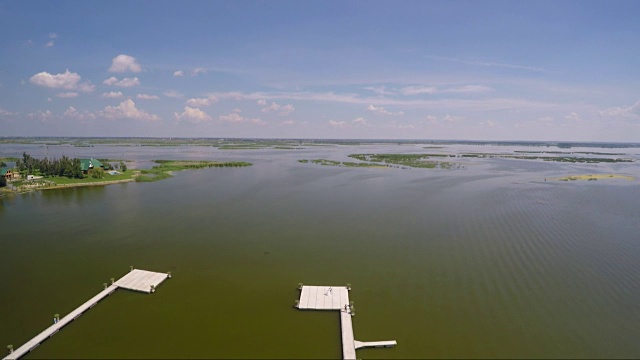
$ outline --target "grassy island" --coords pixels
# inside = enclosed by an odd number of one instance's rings
[[[565,181],[579,181],[577,180],[586,181],[596,181],[600,179],[621,179],[631,181],[636,180],[633,176],[614,174],[590,174],[586,175],[575,175],[563,177],[548,179],[550,180]]]
[[[431,157],[444,157],[447,155],[439,154],[353,154],[348,156],[361,161],[367,161],[386,164],[395,165],[403,167],[424,168],[436,168],[449,169],[456,165],[450,162],[430,160]]]
[[[140,174],[135,180],[139,182],[149,182],[161,180],[168,178],[172,176],[172,172],[184,170],[217,167],[241,167],[250,166],[253,164],[246,162],[235,161],[229,162],[207,161],[171,160],[155,160],[154,162],[159,164],[150,169],[140,170]]]

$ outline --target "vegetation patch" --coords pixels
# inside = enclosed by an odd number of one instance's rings
[[[235,161],[229,162],[205,161],[173,160],[155,160],[154,162],[159,164],[150,169],[140,170],[140,175],[136,177],[136,181],[141,182],[150,182],[162,180],[172,176],[172,172],[184,170],[217,167],[238,167],[251,166],[252,163]]]
[[[302,159],[297,162],[304,163],[310,163],[317,164],[325,166],[338,166],[353,167],[376,168],[385,168],[388,166],[374,163],[360,162],[359,163],[355,162],[343,162],[331,160],[323,159],[313,159],[315,160]]]
[[[448,162],[430,160],[430,157],[434,157],[433,154],[353,154],[348,156],[361,161],[375,162],[404,167],[423,168],[436,168],[449,169],[451,168],[456,164]],[[435,154],[435,157],[442,157],[442,154]]]
[[[622,179],[632,181],[636,179],[632,176],[616,174],[589,174],[587,175],[575,175],[563,177],[548,179],[550,180],[565,181],[596,181],[600,179]]]

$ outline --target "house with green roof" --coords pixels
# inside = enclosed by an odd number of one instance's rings
[[[0,177],[2,177],[6,179],[7,180],[11,180],[14,178],[14,174],[12,170],[8,168],[0,168]]]
[[[99,167],[104,168],[105,166],[98,160],[94,158],[91,158],[87,159],[80,159],[80,163],[81,169],[84,174],[87,174],[95,168]]]

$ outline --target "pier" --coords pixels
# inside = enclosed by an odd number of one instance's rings
[[[115,291],[119,288],[148,293],[152,293],[165,280],[171,277],[171,273],[160,273],[130,268],[132,269],[129,273],[116,281],[112,280],[111,286],[104,285],[104,290],[99,293],[62,318],[54,317],[54,323],[46,329],[36,336],[15,350],[10,349],[10,353],[2,360],[9,360],[18,359],[37,347],[44,341],[94,306],[100,301]]]
[[[340,286],[310,286],[300,285],[301,294],[300,298],[297,302],[296,307],[301,310],[336,310],[340,312],[343,359],[356,359],[356,349],[371,347],[392,347],[398,344],[395,340],[387,341],[365,342],[356,341],[354,337],[352,318],[355,315],[353,303],[349,301],[349,293],[350,287]]]

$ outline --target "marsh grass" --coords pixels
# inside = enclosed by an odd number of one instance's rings
[[[137,182],[151,182],[166,179],[172,176],[172,172],[193,169],[198,169],[216,167],[238,167],[251,166],[252,164],[247,162],[235,161],[228,162],[206,161],[171,160],[155,160],[154,162],[160,164],[150,169],[140,170],[140,174],[136,179]]]

